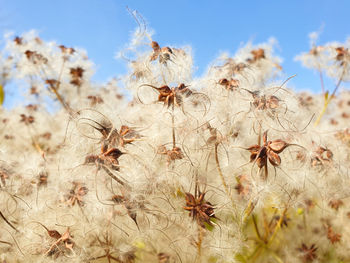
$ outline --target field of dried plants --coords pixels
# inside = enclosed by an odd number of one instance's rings
[[[42,40],[34,31],[18,36],[7,36],[6,45],[0,54],[0,101],[7,97],[7,84],[11,82],[24,95],[23,104],[10,109],[0,107],[0,262],[146,262],[271,263],[316,262],[331,263],[350,262],[350,125],[350,92],[341,88],[350,78],[350,40],[344,43],[334,42],[311,46],[310,50],[297,56],[297,60],[320,74],[322,95],[295,91],[289,87],[297,77],[293,71],[282,74],[281,59],[274,54],[275,39],[256,45],[248,43],[233,55],[223,54],[212,63],[201,77],[194,77],[191,48],[167,46],[157,43],[147,29],[138,28],[128,46],[120,54],[130,68],[127,74],[102,85],[91,81],[95,66],[82,50]],[[334,80],[334,87],[325,87],[322,80],[326,76]]]

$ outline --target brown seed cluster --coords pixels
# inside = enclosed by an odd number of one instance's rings
[[[311,159],[311,165],[314,167],[322,165],[330,164],[332,161],[333,155],[332,151],[326,148],[320,146],[316,148],[316,149],[313,153],[313,155]]]
[[[218,83],[220,84],[218,85],[224,86],[226,90],[233,91],[237,89],[239,87],[240,83],[238,79],[236,79],[232,78],[228,80],[229,79],[224,78],[222,79],[220,79]]]
[[[216,218],[214,212],[214,206],[209,202],[205,201],[205,193],[200,193],[199,191],[199,196],[195,197],[190,193],[186,193],[186,205],[184,209],[190,212],[190,215],[198,224],[200,226],[203,228],[206,228],[206,224],[210,226],[213,226],[212,219]]]
[[[73,85],[79,87],[82,85],[83,81],[83,77],[84,69],[80,67],[75,67],[77,68],[70,68],[71,81],[69,82]]]
[[[192,94],[192,91],[184,84],[182,83],[178,85],[180,86],[174,87],[170,87],[166,85],[159,87],[160,88],[151,85],[145,84],[141,86],[148,86],[158,91],[159,94],[158,99],[159,102],[163,102],[165,106],[169,107],[173,105],[176,106],[182,106],[183,104],[183,96],[188,97]]]
[[[153,52],[150,58],[150,61],[155,61],[153,60],[159,59],[159,62],[166,65],[167,61],[171,61],[171,55],[173,55],[174,54],[172,49],[168,47],[162,47],[162,49],[156,41],[152,41],[151,44],[151,46],[153,50]]]
[[[48,63],[48,59],[39,53],[35,51],[26,50],[25,53],[26,56],[28,60],[34,64],[46,64]]]
[[[184,156],[180,147],[174,147],[170,150],[169,150],[164,146],[160,146],[158,150],[158,154],[166,155],[167,157],[167,163],[169,164],[174,161],[177,160],[183,159]]]
[[[309,247],[305,244],[303,242],[300,248],[298,248],[299,253],[300,251],[301,253],[301,259],[302,259],[304,263],[311,262],[317,259],[317,255],[316,252],[318,248],[317,248],[315,244],[313,244]]]
[[[258,167],[261,168],[265,167],[266,171],[267,169],[267,159],[274,166],[279,166],[281,163],[281,159],[279,155],[285,149],[290,145],[284,141],[280,139],[279,139],[272,141],[268,141],[267,138],[267,131],[265,131],[263,135],[263,145],[256,145],[258,144],[248,147],[250,148],[245,148],[251,153],[250,157],[250,161],[252,162],[256,162]],[[267,174],[265,174],[265,179],[267,176]]]
[[[24,114],[22,114],[20,115],[21,119],[20,122],[22,122],[26,125],[28,125],[34,123],[35,119],[34,117],[30,115],[28,116]]]
[[[68,194],[65,197],[65,203],[69,205],[67,206],[73,206],[76,204],[78,204],[80,206],[84,206],[85,202],[84,204],[83,197],[88,193],[88,189],[83,183],[77,182],[72,182],[72,187]]]

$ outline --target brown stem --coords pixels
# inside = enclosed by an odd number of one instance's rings
[[[175,124],[174,115],[174,102],[172,105],[172,135],[173,149],[176,147],[176,140],[175,133],[175,129],[174,122]]]

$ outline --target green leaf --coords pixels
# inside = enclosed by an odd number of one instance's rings
[[[239,261],[237,262],[246,263],[247,262],[245,257],[241,254],[240,255],[239,253],[235,255],[235,260]]]
[[[210,231],[213,231],[214,227],[214,225],[212,225],[206,222],[203,222],[205,228]]]
[[[0,84],[0,105],[2,105],[4,101],[5,95],[3,87],[4,86]]]

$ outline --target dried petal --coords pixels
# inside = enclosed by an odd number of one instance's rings
[[[284,141],[280,139],[272,141],[271,140],[268,144],[268,147],[273,151],[278,154],[282,152],[285,148],[289,146],[289,144]]]
[[[279,166],[281,163],[281,159],[278,154],[270,150],[270,151],[267,152],[268,158],[270,162],[273,166]]]

